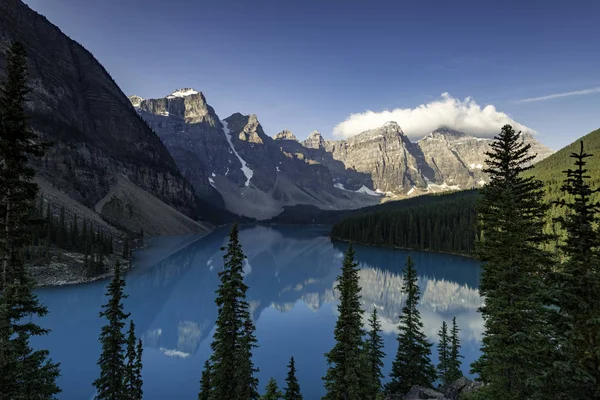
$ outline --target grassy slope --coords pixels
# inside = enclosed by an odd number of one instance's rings
[[[574,168],[573,160],[569,155],[574,152],[579,152],[580,147],[579,140],[583,141],[585,152],[594,155],[587,159],[587,164],[588,174],[591,178],[590,183],[593,189],[600,187],[600,128],[586,135],[536,164],[534,168],[527,173],[535,176],[544,183],[546,192],[546,200],[550,202],[557,200],[564,196],[560,190],[562,183],[566,175],[562,172],[570,168]],[[550,217],[555,217],[563,213],[562,209],[553,206],[550,213]],[[600,193],[596,193],[594,197],[596,201],[600,201]]]

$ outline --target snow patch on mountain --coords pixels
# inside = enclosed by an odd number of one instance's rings
[[[165,98],[169,99],[176,98],[178,97],[181,98],[196,94],[199,94],[199,92],[193,89],[187,88],[183,89],[180,89],[175,91]]]
[[[460,189],[459,185],[449,185],[445,182],[444,181],[441,185],[432,183],[426,179],[427,183],[428,183],[427,187],[427,191],[435,192],[438,191],[445,191],[460,190]]]
[[[361,193],[366,194],[373,196],[381,196],[380,194],[370,189],[363,185],[360,189],[356,190],[357,193]]]
[[[238,154],[233,145],[228,127],[227,122],[223,120],[221,122],[223,126],[223,131],[225,135],[227,141],[233,153],[239,160],[242,166],[241,169],[247,179],[244,186],[249,186],[251,179],[253,175],[253,170],[248,167],[244,159]]]

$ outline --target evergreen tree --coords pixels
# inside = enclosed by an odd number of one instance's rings
[[[142,371],[143,367],[142,363],[143,349],[142,339],[138,339],[136,351],[136,357],[134,367],[134,378],[133,385],[131,393],[131,399],[136,400],[141,400],[143,397],[143,384]]]
[[[303,400],[302,396],[300,392],[300,388],[299,383],[297,379],[296,374],[295,362],[292,356],[288,365],[288,373],[286,379],[286,385],[283,397],[286,400]]]
[[[547,309],[541,296],[552,260],[542,248],[548,241],[548,236],[543,233],[544,219],[548,206],[543,203],[542,183],[532,177],[523,177],[522,173],[530,168],[534,156],[529,153],[531,145],[526,145],[510,125],[505,125],[487,153],[486,168],[482,171],[490,175],[489,183],[481,189],[478,207],[483,239],[478,244],[478,257],[483,261],[479,292],[485,299],[485,304],[480,310],[485,323],[480,359],[472,365],[472,372],[477,373],[486,384],[485,390],[487,399],[528,399],[532,393],[531,383],[547,366],[548,339],[544,333],[548,331],[547,320]]]
[[[391,380],[386,386],[386,391],[391,394],[403,394],[409,391],[413,385],[417,385],[430,388],[436,377],[435,369],[432,364],[430,358],[432,344],[428,342],[424,333],[420,314],[417,308],[420,295],[420,290],[417,283],[417,274],[410,255],[407,259],[402,291],[406,296],[405,304],[402,309],[402,313],[400,317],[397,353],[392,365],[392,369],[390,374]]]
[[[360,304],[360,291],[358,269],[358,265],[354,260],[354,250],[350,244],[345,255],[341,273],[338,277],[336,288],[339,292],[340,302],[337,308],[339,313],[334,332],[336,342],[333,348],[325,355],[329,366],[324,378],[326,393],[324,399],[363,399],[370,387],[361,385],[368,376],[364,354],[363,341],[364,331],[362,327],[362,310]]]
[[[236,399],[245,400],[258,398],[257,387],[258,383],[253,374],[257,371],[252,362],[252,349],[257,346],[254,334],[254,326],[249,313],[249,305],[246,300],[246,293],[248,288],[243,281],[243,260],[245,259],[239,239],[238,226],[234,223],[229,238],[229,243],[224,256],[224,270],[218,273],[221,282],[217,291],[216,303],[218,307],[218,314],[216,324],[216,329],[211,346],[213,353],[211,357],[210,392],[210,399]]]
[[[123,398],[127,393],[124,386],[125,370],[125,360],[123,348],[127,343],[123,330],[125,324],[124,321],[130,316],[123,311],[123,305],[122,300],[128,296],[124,292],[125,281],[121,276],[121,268],[117,261],[114,267],[114,275],[109,285],[106,295],[109,301],[101,307],[104,309],[100,312],[100,318],[105,317],[107,320],[107,325],[103,326],[99,340],[102,346],[102,351],[98,363],[101,370],[99,378],[94,381],[94,385],[97,391],[95,399],[102,400],[117,400]]]
[[[383,351],[384,343],[381,333],[381,325],[377,315],[377,310],[374,306],[369,322],[369,329],[365,346],[367,351],[367,355],[369,370],[369,374],[371,385],[368,398],[374,400],[381,392],[382,387],[381,382],[383,375],[381,371],[383,367],[383,359],[386,355]]]
[[[47,145],[41,144],[33,131],[29,128],[24,106],[27,92],[26,81],[26,53],[22,44],[15,42],[8,50],[6,60],[6,81],[0,91],[0,253],[1,260],[0,283],[0,399],[52,399],[60,390],[55,383],[59,373],[58,364],[51,363],[48,350],[33,350],[30,345],[30,337],[49,333],[31,320],[35,316],[42,317],[48,313],[34,293],[34,282],[27,274],[24,265],[25,246],[31,242],[31,216],[34,212],[38,185],[33,181],[34,171],[28,163],[29,158],[42,156]]]
[[[575,167],[564,172],[566,176],[561,189],[564,198],[555,203],[566,210],[565,215],[555,220],[566,233],[566,239],[558,246],[565,260],[552,275],[553,310],[552,319],[556,348],[552,355],[554,359],[553,368],[545,378],[543,384],[546,397],[549,391],[555,398],[568,399],[575,398],[600,399],[600,307],[600,239],[600,234],[597,228],[600,218],[600,204],[592,200],[592,196],[600,190],[590,188],[590,177],[586,168],[586,160],[593,155],[585,153],[583,142],[580,142],[579,152],[571,154]]]
[[[437,348],[439,361],[437,367],[438,373],[438,377],[444,385],[453,382],[449,379],[449,375],[448,373],[449,369],[450,357],[450,339],[448,335],[447,325],[445,321],[443,321],[442,326],[439,332],[439,342]]]
[[[271,377],[265,389],[265,394],[259,398],[261,399],[259,400],[278,400],[282,399],[283,395],[279,389],[277,383],[275,379]]]
[[[142,367],[141,363],[142,347],[141,340],[136,344],[135,327],[133,320],[131,320],[127,338],[126,358],[126,362],[124,380],[124,390],[125,398],[129,400],[142,400],[142,393],[141,389],[142,385],[141,372]]]
[[[210,361],[206,359],[204,366],[201,377],[200,384],[200,391],[198,396],[198,400],[210,400],[211,381],[210,377],[211,373]]]
[[[240,343],[236,357],[237,361],[238,385],[236,392],[239,399],[259,399],[258,386],[258,379],[253,375],[260,370],[254,367],[252,359],[253,349],[259,346],[255,337],[255,328],[248,311],[249,307],[245,300],[243,307],[247,308],[241,314],[241,318],[243,325],[243,329],[240,335]]]
[[[459,333],[460,329],[459,329],[456,321],[456,317],[453,317],[452,323],[452,327],[450,335],[449,357],[448,360],[447,383],[451,383],[462,377],[461,366],[462,362],[460,359],[464,357],[460,353],[460,342]]]

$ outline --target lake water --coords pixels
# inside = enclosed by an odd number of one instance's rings
[[[261,394],[269,377],[274,376],[283,388],[290,355],[295,357],[299,381],[305,399],[318,399],[323,393],[322,377],[327,369],[323,353],[331,350],[336,316],[336,295],[333,289],[347,243],[330,242],[325,229],[249,226],[241,227],[240,239],[248,259],[245,269],[248,295],[257,329],[256,333],[260,346],[255,352],[254,361],[258,368]],[[209,354],[217,311],[214,300],[223,253],[220,248],[226,244],[228,229],[222,228],[202,238],[190,236],[148,239],[148,249],[136,254],[135,268],[127,274],[125,309],[130,312],[144,344],[143,369],[145,399],[196,399],[202,367]],[[411,255],[416,264],[422,296],[420,310],[429,339],[437,344],[437,333],[443,321],[449,322],[456,315],[461,330],[463,370],[468,375],[469,365],[478,355],[483,324],[477,309],[482,303],[477,291],[480,274],[478,262],[460,256],[355,246],[357,261],[361,264],[360,279],[364,309],[378,308],[384,331],[386,355],[384,373],[388,375],[397,346],[396,328],[403,301],[401,272],[407,256]],[[61,363],[60,399],[90,399],[94,393],[92,383],[98,374],[97,360],[100,353],[98,338],[104,320],[97,316],[105,301],[106,280],[83,285],[40,289],[36,292],[50,312],[42,321],[43,326],[53,330],[49,336],[35,339],[34,346],[49,348],[52,359]],[[434,346],[433,361],[438,362]]]

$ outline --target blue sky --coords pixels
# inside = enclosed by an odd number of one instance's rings
[[[137,94],[146,98],[163,97],[179,87],[192,87],[203,92],[222,119],[235,112],[255,113],[270,136],[287,127],[301,139],[317,128],[328,138],[349,136],[388,117],[397,119],[407,134],[415,139],[438,121],[452,121],[466,129],[491,134],[508,118],[538,132],[540,140],[556,150],[600,125],[600,0],[548,1],[454,1],[254,0],[250,1],[136,0],[25,0],[29,5],[91,51],[104,65],[126,94]],[[588,90],[582,93],[524,102],[520,100]],[[425,104],[417,113],[410,110]],[[380,115],[385,109],[396,111]]]

